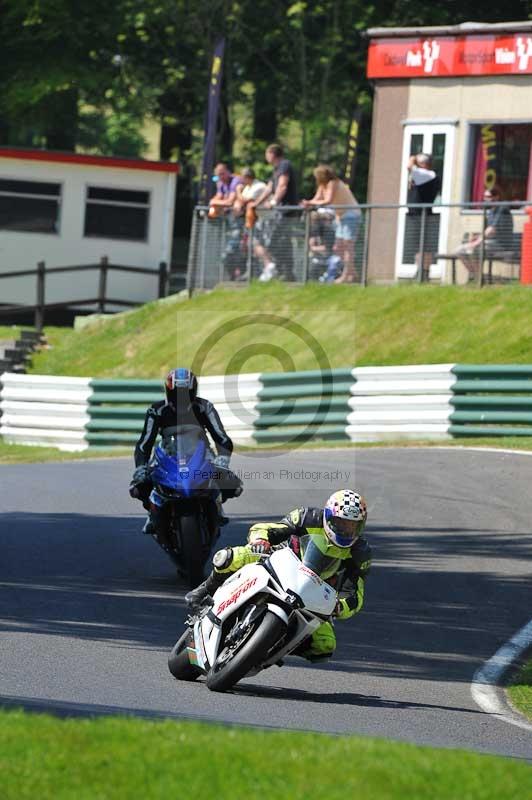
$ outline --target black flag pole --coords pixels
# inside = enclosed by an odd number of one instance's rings
[[[208,204],[213,193],[212,176],[214,164],[216,145],[216,136],[220,99],[220,95],[223,72],[223,64],[225,41],[222,37],[217,42],[214,49],[209,82],[209,89],[207,110],[205,123],[204,142],[199,199],[201,204]]]

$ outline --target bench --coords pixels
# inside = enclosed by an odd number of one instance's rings
[[[500,262],[512,265],[520,265],[521,255],[521,245],[522,233],[514,233],[513,238],[512,247],[507,249],[495,250],[489,253],[484,252],[484,261],[489,265],[486,273],[483,267],[483,282],[494,284],[493,271],[493,262]],[[461,254],[453,253],[436,253],[435,260],[441,259],[446,260],[451,262],[451,272],[452,284],[456,284],[456,261],[461,259]]]
[[[491,284],[494,282],[493,277],[493,263],[494,261],[512,265],[520,265],[521,257],[521,248],[522,234],[514,232],[513,236],[512,247],[495,251],[485,255],[485,259],[488,263],[488,268],[487,273],[482,274],[485,282]]]

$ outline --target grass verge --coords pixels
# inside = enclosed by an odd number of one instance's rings
[[[442,750],[367,738],[233,728],[198,723],[174,721],[155,722],[129,718],[112,718],[59,720],[47,715],[32,715],[19,711],[0,711],[0,769],[3,800],[63,799],[91,800],[186,797],[222,800],[229,798],[252,800],[277,797],[289,800],[356,797],[377,800],[455,800],[461,798],[484,800],[528,796],[532,789],[532,770],[527,765],[500,758],[459,751]]]
[[[96,451],[89,450],[77,452],[65,452],[52,447],[7,444],[0,439],[0,464],[27,463],[36,463],[54,461],[61,461],[84,460],[99,458],[116,457],[122,455],[132,455],[132,449],[121,449]]]
[[[307,370],[327,366],[336,367],[460,362],[479,363],[529,363],[532,349],[532,332],[529,324],[531,292],[527,287],[493,287],[482,289],[415,285],[378,287],[326,286],[317,283],[295,288],[274,282],[237,290],[220,289],[188,299],[174,297],[96,322],[79,331],[51,328],[46,331],[50,347],[35,356],[32,369],[34,373],[103,377],[159,377],[176,364],[191,365],[202,375],[247,372]],[[257,314],[275,315],[289,321],[285,325],[258,319]]]
[[[235,446],[235,453],[248,453],[254,450],[282,452],[301,449],[306,450],[341,449],[395,448],[438,447],[474,447],[532,451],[532,438],[509,437],[499,438],[467,438],[447,440],[391,440],[387,441],[351,443],[343,441],[339,442],[312,442],[296,445],[255,445],[248,447]],[[39,463],[53,461],[65,461],[132,456],[133,448],[98,449],[75,452],[66,452],[50,447],[5,444],[0,438],[0,464],[23,463]]]
[[[507,692],[513,706],[528,719],[532,721],[532,660],[529,660],[521,669],[514,679],[511,685],[507,687]]]

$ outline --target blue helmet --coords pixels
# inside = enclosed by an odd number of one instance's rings
[[[177,368],[170,371],[166,377],[165,386],[167,401],[176,408],[187,406],[196,399],[198,382],[196,376],[189,370],[185,368]]]

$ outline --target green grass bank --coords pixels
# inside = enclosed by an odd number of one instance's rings
[[[4,711],[0,713],[0,767],[2,800],[71,800],[130,800],[141,798],[202,798],[206,800],[283,798],[287,800],[342,799],[353,797],[375,800],[458,800],[495,800],[528,796],[532,791],[532,771],[528,765],[501,758],[356,737],[335,737],[311,733],[265,731],[177,721],[155,722],[129,718],[59,720],[47,715],[27,714],[20,711]]]
[[[35,356],[32,369],[34,373],[103,377],[159,377],[176,364],[190,365],[204,375],[224,373],[303,370],[330,367],[458,362],[481,363],[528,363],[532,362],[531,289],[524,287],[491,287],[482,289],[415,285],[380,287],[325,286],[317,283],[295,288],[276,283],[256,284],[244,289],[220,289],[188,299],[174,297],[90,324],[80,331],[50,328],[46,331],[51,347]]]
[[[529,660],[521,669],[514,679],[511,686],[507,687],[507,692],[513,706],[528,719],[532,721],[532,660]]]

